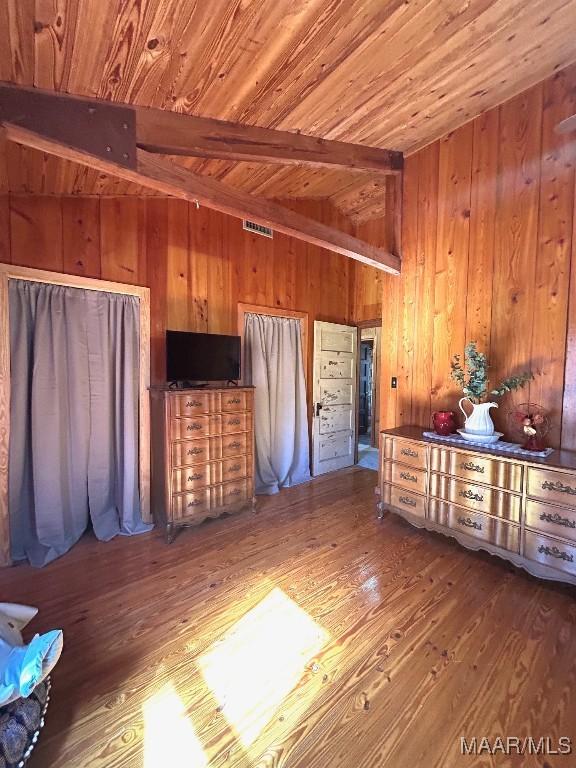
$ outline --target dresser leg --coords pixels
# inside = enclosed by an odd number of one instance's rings
[[[166,543],[168,544],[172,543],[174,537],[173,536],[173,525],[172,523],[168,523],[166,527]]]
[[[376,506],[377,510],[377,519],[382,520],[384,517],[384,505],[382,502],[378,502]]]

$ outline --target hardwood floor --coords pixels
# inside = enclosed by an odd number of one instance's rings
[[[445,538],[414,529],[397,518],[375,519],[374,472],[353,468],[258,501],[260,509],[184,531],[167,547],[159,533],[101,544],[87,536],[71,553],[41,571],[22,566],[0,572],[1,599],[35,604],[41,609],[32,629],[64,628],[65,652],[54,673],[51,705],[31,767],[86,768],[249,768],[451,768],[489,766],[575,766],[575,756],[521,757],[460,755],[460,737],[571,737],[576,752],[576,605],[573,588],[541,582],[488,555],[466,551]]]

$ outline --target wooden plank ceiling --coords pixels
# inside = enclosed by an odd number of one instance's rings
[[[573,38],[576,0],[309,0],[211,0],[207,2],[173,0],[0,0],[0,80],[122,101],[404,151],[410,153],[576,60]],[[372,218],[386,211],[387,186],[385,178],[371,173],[178,158],[177,162],[255,194],[277,198],[327,198],[356,222]],[[8,188],[14,193],[81,194],[89,195],[148,194],[145,189],[25,148],[9,144],[6,150]]]

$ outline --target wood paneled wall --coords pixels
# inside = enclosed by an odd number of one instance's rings
[[[238,302],[305,311],[309,316],[310,329],[315,319],[347,324],[361,318],[365,300],[377,305],[368,276],[372,271],[374,286],[379,278],[377,269],[357,265],[362,271],[359,289],[356,293],[356,262],[275,232],[273,241],[244,231],[240,220],[203,208],[198,209],[182,200],[127,197],[105,198],[4,196],[0,198],[0,261],[146,286],[151,288],[152,380],[164,380],[164,336],[165,328],[237,334]],[[351,224],[326,201],[287,204],[304,214],[352,232]],[[313,343],[313,332],[309,333],[310,372]]]
[[[554,125],[576,111],[576,68],[572,66],[406,159],[402,210],[403,274],[398,279],[277,233],[272,241],[244,232],[238,220],[170,199],[0,196],[0,260],[61,271],[150,286],[152,302],[153,379],[163,379],[163,340],[165,327],[235,333],[238,301],[305,311],[314,319],[346,323],[377,319],[382,307],[381,427],[413,423],[428,426],[433,409],[456,406],[459,394],[449,377],[449,358],[474,339],[490,354],[493,379],[531,367],[537,378],[513,398],[517,402],[532,400],[550,408],[554,424],[551,443],[576,450],[576,259],[574,255],[576,135],[556,135]],[[375,220],[359,225],[355,234],[375,244],[394,248],[391,221]],[[326,202],[306,202],[293,206],[303,213],[350,231],[352,226]],[[503,400],[497,419],[501,427],[512,398]],[[398,389],[389,387],[392,375],[398,378]]]
[[[385,273],[357,262],[354,267],[354,278],[352,286],[351,303],[351,312],[354,322],[362,322],[382,318],[382,296]],[[356,236],[372,244],[388,248],[390,242],[386,231],[381,227],[380,220],[376,219],[357,226],[355,232]]]
[[[574,233],[576,134],[560,136],[553,129],[560,120],[576,112],[576,67],[569,68],[407,158],[404,180],[402,275],[397,281],[383,274],[383,345],[381,407],[382,428],[410,423],[429,426],[431,412],[440,408],[455,408],[460,394],[449,376],[451,355],[462,352],[467,341],[476,340],[489,355],[493,380],[531,367],[536,377],[529,387],[501,401],[498,424],[505,426],[505,413],[513,402],[535,401],[550,409],[554,425],[550,444],[576,450],[576,238]],[[390,389],[390,376],[398,376],[398,390]],[[362,287],[357,280],[354,292],[362,294]]]

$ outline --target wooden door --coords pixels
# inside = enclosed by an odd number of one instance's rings
[[[316,476],[355,464],[357,372],[357,327],[314,321],[314,370],[313,393],[314,412],[312,437],[313,449],[312,473]]]

